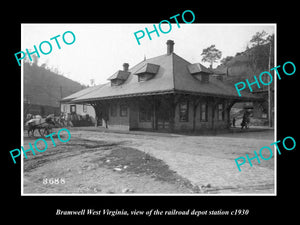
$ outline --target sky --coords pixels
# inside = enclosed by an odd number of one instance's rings
[[[228,56],[234,56],[238,52],[244,51],[252,36],[257,32],[265,31],[269,34],[276,33],[276,24],[202,24],[196,23],[188,24],[180,23],[180,28],[174,23],[170,32],[166,34],[160,32],[156,23],[160,36],[158,37],[155,32],[151,34],[152,40],[148,38],[145,29],[147,27],[149,31],[153,30],[153,24],[64,24],[55,24],[21,24],[21,51],[26,51],[26,49],[33,49],[34,44],[38,49],[41,42],[48,41],[52,44],[52,52],[47,55],[40,54],[39,65],[45,63],[50,67],[56,67],[66,77],[85,85],[90,85],[91,79],[94,79],[95,84],[102,84],[108,82],[107,79],[118,70],[122,70],[123,63],[129,63],[129,69],[145,59],[143,57],[150,58],[165,54],[167,50],[166,43],[168,39],[175,41],[174,52],[191,63],[195,63],[199,62],[208,67],[210,65],[201,61],[201,54],[203,49],[208,47],[213,44],[222,52],[222,58]],[[66,31],[72,31],[76,38],[73,44],[68,45],[63,42],[62,37]],[[144,38],[140,39],[140,46],[133,34],[142,29],[145,33]],[[57,39],[62,49],[58,49],[56,42],[49,39],[58,35],[61,35]],[[67,42],[72,42],[72,36],[67,33],[65,37]],[[163,24],[161,28],[166,32],[169,28],[168,24]],[[43,44],[43,49],[46,53],[48,49],[47,44]],[[216,62],[214,69],[218,64]]]

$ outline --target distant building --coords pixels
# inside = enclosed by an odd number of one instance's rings
[[[118,71],[108,78],[110,82],[103,85],[99,85],[84,94],[71,99],[68,104],[89,104],[94,107],[96,117],[103,121],[102,126],[112,129],[117,129],[132,130],[137,129],[159,131],[163,130],[170,131],[189,131],[219,129],[225,129],[230,127],[230,111],[232,106],[237,102],[259,101],[260,99],[249,93],[245,93],[242,97],[239,97],[234,86],[226,83],[218,76],[213,76],[212,71],[199,63],[192,64],[174,53],[174,42],[171,40],[167,40],[167,53],[141,62],[129,69],[129,64],[123,63],[123,69]]]
[[[72,94],[64,98],[60,101],[61,105],[61,113],[70,117],[70,120],[74,120],[73,115],[76,115],[76,119],[78,120],[78,115],[80,118],[80,116],[84,118],[87,116],[91,119],[92,123],[96,124],[96,116],[94,107],[89,104],[90,103],[79,104],[75,104],[72,100],[87,94],[101,87],[101,85],[97,85],[99,86],[93,86],[82,90]]]

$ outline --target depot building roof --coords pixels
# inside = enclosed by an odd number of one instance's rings
[[[173,41],[168,41],[167,44],[167,54],[162,55],[144,60],[129,69],[128,63],[123,63],[123,70],[118,71],[112,75],[108,76],[108,83],[83,90],[78,92],[63,99],[64,100],[70,100],[75,103],[84,103],[97,100],[119,98],[135,96],[151,95],[171,93],[183,93],[228,98],[235,99],[239,101],[256,100],[261,100],[250,93],[243,93],[242,97],[239,96],[233,84],[230,84],[225,81],[213,76],[213,71],[198,63],[193,64],[184,59],[173,52],[173,47],[168,46],[170,44],[175,45]]]

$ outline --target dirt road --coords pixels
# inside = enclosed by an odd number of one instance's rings
[[[254,163],[253,168],[245,164],[242,168],[242,173],[237,170],[234,159],[241,156],[250,155],[264,146],[268,146],[273,142],[272,131],[244,133],[240,134],[227,134],[215,136],[192,136],[172,134],[161,134],[145,132],[113,133],[89,128],[70,128],[72,139],[67,143],[59,143],[56,138],[57,147],[49,147],[46,151],[24,160],[24,194],[28,193],[93,194],[182,194],[212,193],[223,194],[274,193],[274,157],[270,160],[261,162],[260,164]],[[28,138],[25,134],[24,147],[28,147],[28,143],[34,143],[35,138]],[[56,179],[64,179],[64,182],[55,182],[58,184],[50,184],[48,179]]]

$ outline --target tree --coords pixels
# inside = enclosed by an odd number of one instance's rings
[[[268,35],[266,39],[267,43],[270,43],[273,47],[274,43],[274,34],[270,34],[272,35]]]
[[[224,58],[221,58],[223,59],[219,62],[221,62],[221,64],[226,66],[228,62],[234,58],[233,56],[228,56]]]
[[[203,49],[201,56],[203,56],[202,59],[203,62],[209,62],[210,64],[210,68],[214,67],[213,66],[213,63],[218,61],[222,56],[222,52],[219,50],[215,48],[215,45],[211,45],[210,47]]]
[[[30,64],[36,66],[38,66],[39,58],[36,54],[33,54],[30,56],[32,60],[29,59],[29,57],[26,51],[25,55],[26,53],[26,58],[25,56],[26,61],[24,62],[29,62],[29,60],[30,60]],[[27,50],[30,52],[33,52],[33,50],[31,49]]]
[[[264,31],[260,32],[262,33],[257,32],[252,38],[249,42],[255,43],[247,54],[249,59],[249,63],[252,68],[255,69],[255,68],[259,70],[259,71],[268,69],[269,59],[271,62],[271,66],[273,65],[274,53],[274,34],[270,35],[269,35]]]
[[[267,41],[266,35],[268,35],[264,30],[261,32],[256,32],[256,34],[252,36],[252,40],[251,38],[250,43],[252,43],[252,47],[259,46],[265,44]]]

